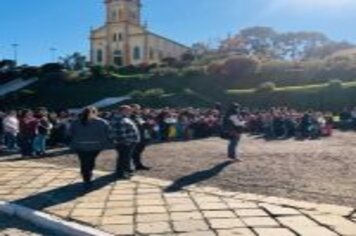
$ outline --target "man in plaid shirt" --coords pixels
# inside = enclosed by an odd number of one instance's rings
[[[116,173],[118,177],[126,179],[130,178],[132,172],[131,167],[132,156],[135,146],[139,143],[141,139],[140,134],[138,128],[133,121],[129,118],[132,113],[132,108],[129,106],[121,106],[118,111],[114,116],[112,120],[112,127],[114,134],[114,138],[116,145],[116,149],[118,153],[118,158],[116,168]]]

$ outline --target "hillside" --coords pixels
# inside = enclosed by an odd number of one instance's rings
[[[342,57],[349,57],[356,58],[356,48],[352,48],[354,49],[348,49],[339,51],[335,53],[330,56],[329,57],[329,58]]]
[[[75,82],[68,82],[60,80],[42,80],[24,90],[10,96],[5,99],[4,107],[32,107],[45,106],[54,109],[73,108],[82,107],[107,97],[116,97],[129,95],[134,91],[144,92],[150,90],[161,89],[165,93],[158,97],[141,98],[138,102],[154,106],[185,106],[194,105],[201,106],[213,104],[216,98],[221,98],[224,94],[225,88],[216,85],[212,87],[212,78],[206,78],[206,83],[202,82],[202,77],[161,77],[146,79],[136,79],[138,78],[122,79],[106,78],[101,78],[91,79]]]

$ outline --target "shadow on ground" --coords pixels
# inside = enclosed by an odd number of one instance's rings
[[[114,174],[106,175],[107,176],[100,177],[92,182],[92,186],[89,191],[85,189],[82,183],[75,183],[44,192],[39,193],[25,198],[14,201],[13,203],[28,207],[33,209],[40,210],[54,206],[72,201],[91,192],[98,190],[118,180]]]
[[[178,179],[173,182],[174,183],[163,190],[166,192],[176,192],[180,191],[184,188],[207,180],[216,176],[224,170],[224,169],[235,162],[231,161],[225,161],[209,169],[204,170],[193,173]]]

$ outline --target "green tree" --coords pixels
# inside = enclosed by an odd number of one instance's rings
[[[86,66],[86,56],[83,55],[77,52],[74,53],[65,57],[61,57],[60,60],[63,65],[64,68],[70,70],[74,70],[78,71],[79,70],[83,70]]]

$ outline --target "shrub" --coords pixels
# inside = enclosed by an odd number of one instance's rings
[[[195,57],[191,52],[187,52],[181,55],[181,60],[185,62],[189,62],[189,63],[193,61],[195,58]]]
[[[165,58],[164,58],[161,60],[162,62],[163,63],[170,67],[173,67],[174,65],[177,61],[177,59],[172,57],[167,57]]]
[[[241,56],[232,58],[226,60],[222,67],[222,74],[231,77],[237,77],[239,78],[247,76],[256,73],[259,66],[259,61],[250,57]]]
[[[92,76],[96,77],[100,77],[105,75],[105,68],[101,66],[93,66],[91,67],[90,68],[90,69]]]
[[[136,90],[132,91],[129,95],[131,97],[136,100],[142,99],[144,97],[144,93],[142,91],[138,90]]]
[[[160,97],[164,95],[165,93],[166,92],[162,89],[158,88],[154,89],[150,89],[145,91],[144,93],[144,97],[150,97],[148,98],[156,97]]]
[[[42,65],[40,68],[41,73],[44,75],[50,73],[57,73],[62,71],[63,70],[63,66],[61,64],[57,63],[49,63]]]
[[[210,75],[217,75],[221,74],[222,68],[223,68],[222,64],[215,62],[211,63],[210,63],[207,69],[207,73]]]
[[[132,91],[129,95],[129,97],[130,95],[133,99],[138,100],[146,98],[157,98],[162,96],[166,93],[165,92],[164,90],[159,88],[154,88],[156,89],[150,89],[145,91],[137,90]]]
[[[24,79],[28,79],[32,78],[37,77],[40,75],[40,70],[36,67],[26,67],[21,70],[21,77]]]
[[[199,76],[204,74],[204,70],[203,68],[195,67],[189,67],[182,70],[182,75],[185,76]]]
[[[122,67],[117,70],[119,74],[123,75],[127,75],[140,74],[141,72],[140,68],[137,67],[133,65],[127,65],[129,66]]]
[[[20,92],[21,95],[29,95],[29,96],[37,94],[36,93],[36,92],[32,90],[26,89],[22,90]]]
[[[338,79],[333,79],[335,80],[330,80],[328,84],[328,88],[332,90],[338,90],[343,88],[343,83],[342,81]]]
[[[169,67],[165,67],[161,68],[155,68],[150,71],[157,76],[168,76],[166,77],[178,76],[178,74],[179,74],[177,69]]]
[[[276,88],[276,87],[275,83],[271,82],[267,82],[260,84],[256,90],[256,92],[265,92],[263,93],[269,92],[273,92]]]

